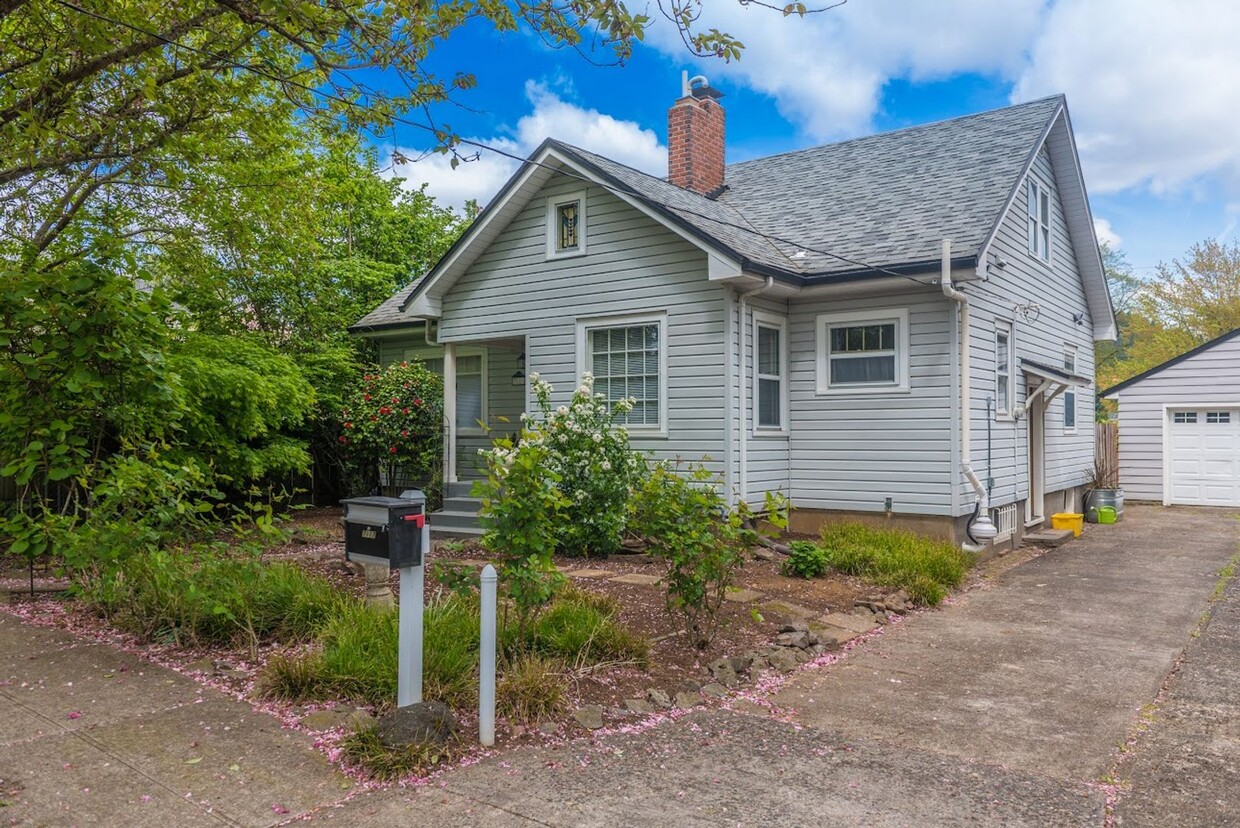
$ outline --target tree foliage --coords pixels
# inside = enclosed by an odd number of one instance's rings
[[[1218,336],[1240,327],[1240,244],[1209,239],[1192,246],[1183,258],[1159,265],[1154,277],[1142,281],[1114,266],[1115,258],[1109,257],[1112,297],[1116,301],[1121,340],[1112,350],[1099,350],[1098,383],[1104,388],[1156,366]]]

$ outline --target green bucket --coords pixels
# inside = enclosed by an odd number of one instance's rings
[[[1097,508],[1098,524],[1115,524],[1117,516],[1116,508],[1109,506],[1103,506]]]

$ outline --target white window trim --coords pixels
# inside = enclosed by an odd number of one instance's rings
[[[1073,435],[1078,432],[1079,410],[1077,391],[1076,387],[1067,387],[1061,395],[1064,412],[1062,422],[1064,423],[1063,430],[1064,435]],[[1065,364],[1069,356],[1073,363],[1069,373],[1076,374],[1079,357],[1079,347],[1065,342],[1064,349]],[[1066,412],[1069,398],[1072,402],[1073,412],[1073,426],[1066,425]]]
[[[659,400],[657,425],[647,425],[631,424],[626,427],[631,436],[663,438],[668,436],[667,358],[668,346],[666,312],[648,312],[604,317],[581,317],[576,320],[577,379],[591,367],[588,337],[590,331],[597,329],[653,324],[659,324]]]
[[[1036,220],[1040,240],[1042,231],[1046,230],[1047,248],[1044,259],[1035,248],[1029,247],[1028,253],[1036,261],[1046,266],[1052,266],[1054,259],[1054,207],[1051,188],[1036,175],[1030,172],[1025,185],[1027,202],[1029,194],[1029,185],[1032,184],[1037,190],[1039,202],[1031,213],[1029,209],[1031,205],[1027,205],[1026,220],[1026,232],[1028,232],[1028,221],[1031,216]],[[1042,198],[1046,199],[1047,219],[1045,226],[1042,222],[1041,203]]]
[[[586,255],[588,225],[587,220],[587,211],[586,190],[583,189],[558,196],[548,197],[546,203],[546,259],[561,259]],[[579,202],[578,234],[579,242],[577,249],[562,251],[557,248],[558,231],[556,219],[557,206],[574,201]]]
[[[481,421],[489,425],[489,389],[490,381],[487,348],[471,347],[458,347],[457,352],[458,364],[461,357],[481,356],[482,383],[481,406]],[[423,361],[430,359],[444,359],[444,352],[442,348],[437,349],[429,346],[416,346],[403,349],[401,358],[405,360],[416,359]],[[456,436],[486,436],[489,430],[476,425],[462,426],[458,424],[456,428]],[[458,367],[458,383],[460,376]]]
[[[907,308],[881,308],[864,311],[817,315],[815,320],[816,340],[816,395],[821,396],[841,396],[899,394],[909,392],[909,313]],[[846,385],[831,387],[829,381],[829,327],[841,324],[878,324],[896,322],[896,340],[895,357],[896,383],[888,385]]]
[[[995,318],[995,337],[994,341],[995,351],[995,406],[996,420],[1007,422],[1014,421],[1017,407],[1016,358],[1016,332],[1014,320],[1000,317]],[[998,402],[998,336],[1002,333],[1006,333],[1008,338],[1008,363],[1007,367],[1008,401],[1008,409],[999,411]]]
[[[751,396],[751,435],[756,438],[773,437],[785,437],[789,435],[788,326],[786,317],[754,310],[752,316],[750,355],[753,369]],[[780,375],[759,375],[758,347],[760,327],[779,330],[780,358]],[[777,379],[780,383],[780,424],[776,426],[761,426],[758,422],[760,379]]]

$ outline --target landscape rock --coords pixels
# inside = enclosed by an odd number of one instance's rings
[[[611,582],[624,584],[643,585],[652,586],[659,583],[661,577],[653,575],[646,575],[635,573],[617,575],[607,580]]]
[[[739,682],[737,673],[732,664],[730,659],[720,658],[708,665],[708,671],[715,681],[727,687],[735,687]]]
[[[758,600],[764,597],[764,594],[754,590],[744,589],[730,589],[725,592],[724,599],[729,602],[738,603],[750,603]]]
[[[194,672],[201,672],[210,675],[214,675],[216,668],[216,664],[212,659],[204,658],[189,663],[185,665],[185,669]]]
[[[572,714],[573,719],[582,727],[589,730],[596,730],[603,727],[603,708],[599,705],[592,704],[583,706]]]
[[[779,555],[775,552],[764,547],[757,547],[751,553],[753,559],[770,562],[779,560]]]
[[[791,632],[781,633],[776,636],[775,642],[779,647],[795,648],[803,650],[810,646],[809,633],[804,631],[799,632]]]
[[[657,688],[648,689],[645,697],[657,708],[665,710],[672,708],[672,698],[664,691]]]
[[[749,672],[753,665],[754,660],[752,654],[748,654],[740,656],[733,656],[728,659],[729,664],[735,673],[744,673]]]
[[[675,707],[678,709],[690,709],[703,703],[700,694],[682,691],[675,694]]]
[[[872,614],[863,617],[849,613],[831,613],[822,619],[825,624],[860,634],[869,632],[878,626],[878,622],[874,620]]]
[[[633,698],[624,700],[624,705],[627,710],[633,713],[642,714],[651,714],[655,712],[655,707],[649,700]]]
[[[692,692],[699,692],[703,683],[695,679],[687,678],[678,682],[677,687],[677,691]]]
[[[812,656],[807,650],[797,649],[790,649],[787,651],[792,653],[794,658],[798,664],[802,664],[812,660]]]
[[[554,736],[558,734],[560,730],[559,724],[555,722],[544,722],[538,725],[538,731],[541,735],[548,736]]]
[[[771,667],[782,673],[788,673],[795,669],[798,663],[791,650],[784,648],[777,648],[770,653],[767,658]]]
[[[717,683],[710,683],[705,685],[701,688],[701,692],[706,695],[718,698],[726,697],[727,693],[727,689],[722,685]]]
[[[301,718],[300,724],[307,729],[313,731],[324,731],[345,725],[351,715],[351,711],[335,709],[326,709],[312,712]]]
[[[782,624],[778,629],[778,633],[786,633],[805,632],[809,630],[809,626],[807,621],[803,619],[798,619]]]
[[[458,730],[457,719],[446,705],[440,702],[422,702],[397,709],[382,716],[378,722],[377,731],[380,741],[389,748],[400,748],[415,744],[445,744]]]

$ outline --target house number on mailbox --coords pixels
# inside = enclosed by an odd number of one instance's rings
[[[366,528],[361,533],[364,538],[370,539],[374,539],[377,537],[377,533],[375,529],[371,528]]]

